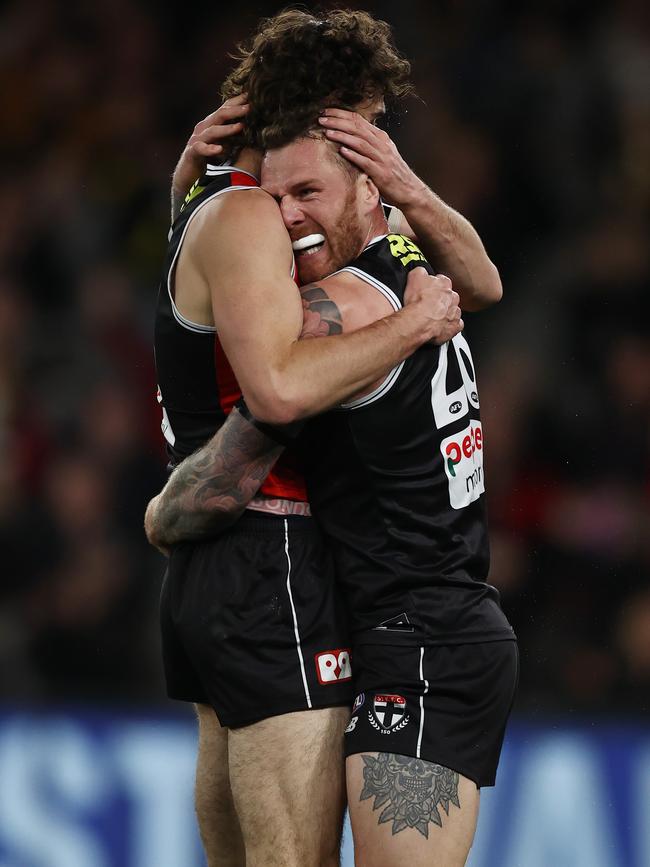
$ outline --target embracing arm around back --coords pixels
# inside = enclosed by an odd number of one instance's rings
[[[234,409],[218,433],[205,445],[187,458],[176,468],[162,492],[149,503],[145,519],[145,528],[149,542],[164,551],[176,542],[210,538],[234,523],[256,493],[282,451],[281,445]],[[322,337],[332,331],[339,333],[356,332],[390,315],[392,308],[383,295],[349,273],[343,273],[301,290],[301,305],[304,318],[300,336],[303,343],[310,344],[316,342],[307,338]],[[407,293],[411,301],[425,297],[433,284],[438,288],[437,302],[429,295],[427,302],[437,323],[436,331],[450,338],[462,329],[458,306],[444,303],[445,292],[452,292],[448,278],[442,277],[425,279],[424,269],[416,269],[408,276]],[[371,382],[361,392],[372,390],[379,383]]]
[[[344,334],[331,322],[320,341],[299,341],[303,322],[303,307],[298,289],[291,277],[292,249],[276,203],[262,189],[231,193],[221,201],[210,202],[193,218],[179,265],[194,272],[208,287],[212,300],[212,311],[218,335],[252,413],[262,421],[282,425],[320,412],[345,400],[387,373],[422,344],[433,339],[444,341],[453,336],[444,315],[438,315],[441,304],[448,310],[455,307],[457,295],[425,274],[420,277],[424,289],[420,296],[404,308],[353,334]]]

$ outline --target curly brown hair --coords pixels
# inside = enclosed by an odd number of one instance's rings
[[[240,46],[236,58],[240,61],[221,87],[224,100],[245,91],[251,105],[241,143],[264,149],[282,146],[315,124],[320,113],[327,106],[350,108],[382,96],[389,105],[414,91],[409,81],[410,64],[395,48],[390,25],[362,11],[338,9],[315,14],[291,7],[260,22],[258,29],[248,42]]]

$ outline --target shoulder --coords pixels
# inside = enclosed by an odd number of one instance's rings
[[[240,259],[243,252],[255,253],[246,257],[248,261],[259,261],[270,267],[277,257],[285,268],[291,268],[292,254],[291,245],[277,203],[265,192],[257,187],[244,190],[232,190],[207,202],[196,214],[188,230],[186,243],[191,255],[198,255],[202,258],[224,257],[231,258],[233,253]]]
[[[195,232],[212,229],[217,222],[220,227],[246,227],[257,228],[261,227],[274,229],[283,227],[281,215],[277,205],[270,195],[260,188],[255,187],[242,190],[229,190],[206,201],[194,218]]]
[[[317,283],[302,287],[301,293],[306,314],[317,309],[322,312],[327,309],[331,318],[335,318],[340,322],[343,332],[351,332],[364,327],[394,312],[394,308],[385,296],[378,292],[376,288],[355,274],[348,271],[341,271]]]

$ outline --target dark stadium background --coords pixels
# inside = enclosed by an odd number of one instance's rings
[[[491,575],[521,642],[521,683],[515,712],[520,724],[588,724],[647,719],[650,690],[650,288],[650,11],[642,0],[619,2],[351,2],[392,23],[398,46],[411,58],[417,92],[390,130],[405,157],[437,193],[473,221],[503,277],[504,299],[494,310],[465,318],[479,374],[484,419],[493,564]],[[165,479],[151,346],[154,303],[168,225],[170,172],[194,124],[218,104],[219,83],[230,64],[226,53],[281,3],[179,4],[107,0],[85,3],[34,0],[7,3],[0,13],[0,79],[3,167],[0,189],[0,448],[0,700],[12,711],[90,706],[121,713],[168,714],[160,671],[156,613],[163,559],[147,547],[141,528],[144,505]]]

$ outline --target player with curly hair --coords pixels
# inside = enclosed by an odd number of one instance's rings
[[[424,341],[445,342],[462,328],[457,298],[447,278],[409,274],[403,309],[347,335],[327,299],[299,295],[289,276],[294,255],[303,279],[320,278],[359,253],[358,223],[344,186],[329,215],[327,231],[289,240],[276,204],[258,185],[263,146],[279,148],[316,123],[328,104],[341,107],[322,116],[323,134],[348,148],[348,160],[330,148],[332,158],[351,180],[370,158],[385,194],[397,202],[448,273],[461,278],[465,306],[476,309],[501,297],[498,275],[471,226],[434,196],[408,169],[387,136],[379,131],[372,159],[358,141],[357,117],[344,109],[357,108],[371,121],[384,111],[384,102],[408,92],[408,63],[395,51],[388,26],[365,13],[339,10],[319,17],[291,10],[263,23],[225,86],[226,104],[197,127],[174,174],[175,212],[156,322],[156,354],[165,434],[175,471],[162,496],[153,501],[146,516],[150,539],[174,546],[162,597],[163,651],[170,696],[198,704],[199,734],[196,799],[200,827],[210,866],[244,864],[337,864],[344,797],[341,740],[348,717],[350,672],[341,605],[335,594],[330,556],[310,518],[303,480],[290,459],[273,465],[292,434],[283,426],[337,404],[381,380]],[[228,134],[237,141],[228,165],[215,164]],[[246,405],[233,409],[242,391],[257,420],[251,422]],[[222,451],[217,482],[214,471],[214,444]],[[302,340],[316,321],[319,341]],[[179,210],[179,194],[200,174]],[[233,529],[212,537],[246,509]]]

